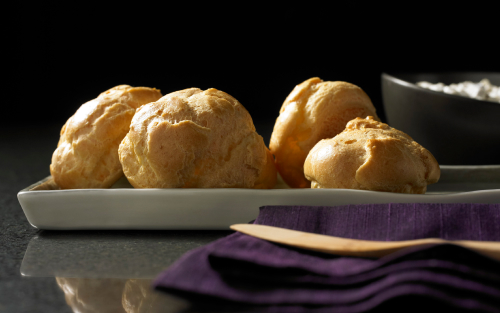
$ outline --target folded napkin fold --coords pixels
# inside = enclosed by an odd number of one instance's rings
[[[235,233],[203,247],[190,251],[159,276],[154,283],[156,288],[198,301],[234,305],[241,303],[255,308],[259,311],[324,312],[361,312],[374,308],[387,301],[394,302],[398,299],[418,299],[419,304],[430,301],[455,308],[496,312],[500,312],[500,263],[465,248],[448,244],[404,249],[379,259],[336,256],[284,246],[239,233]],[[287,206],[263,206],[255,223],[339,237],[370,240],[405,240],[434,237],[452,240],[469,240],[500,241],[500,204],[378,204],[329,207]]]

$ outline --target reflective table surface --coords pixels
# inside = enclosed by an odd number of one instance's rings
[[[232,233],[230,231],[41,231],[31,226],[26,219],[16,196],[20,190],[48,175],[51,156],[58,142],[60,126],[41,127],[32,127],[0,130],[0,312],[181,312],[208,312],[236,311],[231,308],[212,308],[204,303],[192,303],[151,289],[151,282],[157,275],[189,250],[201,246]],[[377,307],[377,311],[384,312],[391,308],[408,305],[408,299],[396,299]],[[273,128],[255,125],[267,144]],[[256,311],[243,305],[238,307],[237,311]],[[418,299],[412,302],[412,308],[418,308]]]
[[[48,174],[51,155],[57,144],[60,126],[47,126],[4,130],[0,132],[0,296],[0,312],[167,312],[193,311],[193,305],[178,298],[154,291],[150,286],[154,278],[187,251],[232,233],[228,231],[45,231],[32,227],[26,219],[17,199],[17,192]]]

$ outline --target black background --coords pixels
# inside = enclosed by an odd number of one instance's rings
[[[257,124],[274,124],[282,103],[294,86],[311,77],[317,76],[325,80],[351,82],[363,88],[371,98],[380,116],[384,120],[380,87],[380,73],[389,72],[499,71],[498,26],[492,18],[496,9],[490,6],[477,9],[463,7],[458,11],[450,5],[438,11],[437,4],[411,3],[387,5],[356,2],[323,4],[314,2],[273,7],[241,2],[238,6],[188,3],[178,6],[141,3],[91,6],[87,3],[68,2],[65,6],[47,3],[32,5],[19,4],[15,10],[6,12],[8,44],[5,50],[9,55],[6,59],[8,86],[3,107],[3,125],[63,125],[81,104],[96,97],[101,92],[119,84],[160,88],[163,94],[190,87],[208,88],[213,87],[231,94],[245,106]]]

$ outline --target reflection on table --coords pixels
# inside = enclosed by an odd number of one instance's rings
[[[188,308],[189,304],[179,299],[160,292],[155,291],[151,286],[152,279],[116,279],[112,278],[102,279],[72,278],[56,277],[57,283],[64,293],[65,297],[67,303],[75,313],[92,313],[96,312],[103,313],[143,313],[166,312],[179,312]]]
[[[91,278],[121,278],[126,279],[135,278],[152,279],[169,266],[189,250],[202,246],[233,232],[230,231],[81,231],[43,231],[30,240],[21,265],[21,272],[23,276],[32,277],[68,277]]]
[[[128,312],[177,312],[186,311],[192,304],[178,298],[154,290],[151,286],[152,280],[160,273],[188,251],[204,245],[232,233],[232,231],[69,231],[65,232],[51,231],[42,231],[30,240],[21,265],[21,274],[28,279],[32,277],[55,277],[56,283],[64,293],[66,302],[73,312],[83,313],[90,312]]]

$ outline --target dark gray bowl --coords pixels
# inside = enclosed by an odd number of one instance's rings
[[[493,85],[500,86],[500,73],[465,73],[404,74],[391,75],[382,73],[382,92],[384,108],[387,119],[389,125],[410,135],[413,139],[431,152],[440,164],[453,165],[491,165],[500,164],[500,103],[477,100],[455,95],[451,95],[422,88],[414,84],[420,81],[427,81],[433,83],[443,82],[445,84],[457,83],[467,81],[479,82],[482,78],[488,78]]]

